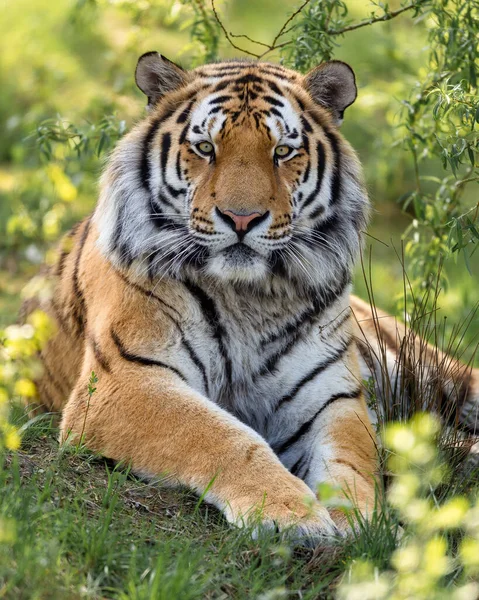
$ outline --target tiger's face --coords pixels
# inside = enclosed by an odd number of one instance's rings
[[[348,65],[335,61],[321,66],[305,77],[276,65],[246,61],[217,63],[186,72],[156,53],[149,53],[140,59],[136,74],[137,83],[149,98],[150,116],[120,144],[106,178],[108,194],[121,195],[113,209],[111,199],[100,202],[100,214],[108,213],[117,228],[107,236],[110,252],[116,256],[117,262],[135,262],[147,270],[151,277],[167,274],[180,277],[186,272],[196,271],[219,280],[255,283],[274,277],[294,279],[312,287],[323,285],[333,277],[345,277],[359,247],[360,231],[364,224],[367,206],[359,165],[353,152],[337,130],[344,110],[357,97],[354,76]],[[104,218],[99,238],[108,227]]]
[[[218,93],[208,93],[192,111],[185,144],[179,148],[182,163],[188,170],[191,197],[187,207],[189,218],[189,231],[195,242],[208,248],[207,272],[223,278],[262,278],[271,269],[271,258],[285,248],[291,240],[295,211],[295,193],[301,186],[309,156],[305,150],[298,110],[284,95],[281,99],[273,96],[267,80],[246,75],[244,82],[236,83]]]

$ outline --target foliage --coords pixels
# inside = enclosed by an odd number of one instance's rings
[[[430,414],[417,414],[409,424],[394,423],[386,427],[384,440],[390,452],[389,466],[393,476],[393,482],[388,491],[389,504],[397,510],[404,526],[404,533],[401,542],[390,558],[390,568],[381,572],[368,560],[353,561],[338,590],[338,600],[405,600],[409,598],[422,599],[474,599],[479,595],[479,584],[476,578],[479,573],[479,496],[477,486],[472,491],[469,498],[465,495],[453,496],[441,504],[437,491],[440,485],[448,477],[444,461],[438,456],[438,440],[440,425],[437,419]],[[460,532],[455,536],[451,536],[449,532]]]
[[[41,364],[38,359],[38,355],[45,343],[54,331],[54,324],[42,310],[34,310],[23,325],[11,325],[0,331],[0,449],[17,449],[20,445],[19,431],[9,422],[9,403],[14,399],[28,405],[33,403],[37,396],[37,390],[34,382],[42,372]],[[42,293],[48,293],[44,288]]]
[[[212,12],[208,10],[203,0],[182,0],[182,3],[185,7],[189,6],[193,14],[191,20],[188,24],[190,28],[190,37],[195,46],[196,50],[192,64],[193,67],[207,62],[211,62],[218,59],[218,50],[220,38],[220,27]]]

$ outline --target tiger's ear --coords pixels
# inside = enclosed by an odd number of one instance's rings
[[[344,110],[354,102],[357,96],[357,90],[354,72],[351,67],[342,61],[333,60],[321,64],[310,71],[305,77],[305,85],[312,97],[314,101],[320,104],[330,110],[337,125],[341,125],[343,118]]]
[[[154,106],[159,99],[166,93],[178,89],[187,82],[188,78],[187,72],[177,65],[155,51],[144,53],[139,59],[135,71],[135,80],[138,87],[148,98],[148,108]]]

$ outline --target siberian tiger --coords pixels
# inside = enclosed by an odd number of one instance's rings
[[[368,305],[350,296],[352,273],[368,218],[369,204],[359,161],[338,130],[345,110],[356,98],[355,76],[349,66],[337,60],[322,64],[304,76],[278,65],[240,60],[211,64],[187,72],[154,51],[139,58],[135,81],[148,98],[149,115],[118,143],[102,176],[100,200],[93,214],[68,233],[51,276],[56,289],[44,307],[59,327],[43,352],[44,374],[38,384],[41,403],[49,410],[62,411],[61,439],[84,437],[88,446],[115,460],[130,461],[134,471],[150,476],[165,474],[203,495],[236,524],[260,517],[265,526],[273,525],[312,540],[346,531],[349,523],[339,512],[329,512],[314,494],[322,481],[338,485],[365,516],[374,511],[377,449],[365,399],[363,380],[380,368],[381,338],[392,378],[403,333],[387,320],[375,320]],[[446,360],[449,367],[440,387],[469,431],[475,430],[479,376],[458,363]],[[436,381],[443,356],[426,346],[429,381]],[[87,402],[87,384],[92,370],[99,376],[96,393]]]

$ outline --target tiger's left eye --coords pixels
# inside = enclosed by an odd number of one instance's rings
[[[293,149],[290,147],[286,145],[280,145],[275,148],[274,152],[275,156],[282,158],[286,157],[287,156],[291,153]]]
[[[204,141],[197,144],[197,147],[200,152],[205,155],[210,155],[214,152],[214,148],[212,144],[209,142]]]

